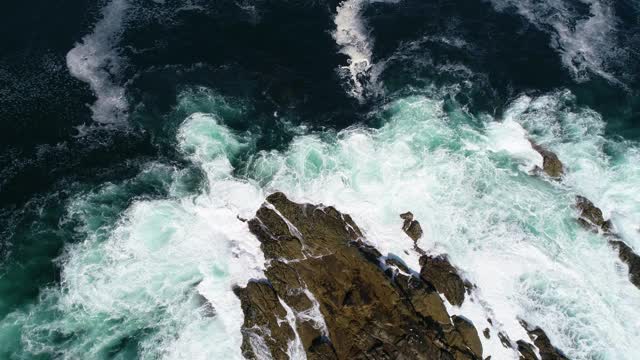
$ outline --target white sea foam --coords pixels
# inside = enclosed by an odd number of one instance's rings
[[[640,210],[634,189],[638,189],[638,144],[603,139],[603,122],[595,112],[574,106],[570,92],[559,92],[536,98],[522,97],[513,103],[502,120],[484,127],[465,112],[445,112],[441,101],[420,97],[401,98],[380,110],[389,116],[381,129],[351,128],[336,133],[298,135],[285,151],[262,152],[253,157],[243,177],[234,176],[233,159],[251,147],[251,137],[228,129],[220,115],[195,113],[184,121],[178,133],[179,149],[208,176],[201,194],[187,195],[182,191],[162,200],[136,199],[114,227],[103,229],[89,224],[101,210],[76,205],[74,217],[82,219],[86,212],[86,240],[70,247],[62,261],[62,289],[48,289],[41,303],[25,314],[12,314],[7,321],[25,324],[23,337],[30,351],[48,351],[42,333],[75,333],[60,357],[67,358],[108,351],[117,340],[148,328],[138,347],[142,358],[240,358],[242,311],[231,287],[262,276],[264,260],[258,242],[236,216],[251,218],[270,191],[281,190],[295,201],[330,204],[351,215],[379,251],[401,257],[413,270],[420,267],[411,241],[402,233],[400,213],[411,210],[426,232],[419,245],[436,253],[447,253],[466,278],[480,287],[460,308],[449,307],[451,312],[470,318],[479,330],[489,327],[493,337],[483,341],[486,356],[514,359],[515,353],[499,344],[496,331],[505,331],[513,340],[528,339],[517,319],[544,328],[554,344],[574,359],[633,359],[636,345],[640,340],[640,295],[629,281],[627,270],[603,238],[579,228],[571,205],[576,193],[585,194],[612,216],[615,224],[633,235],[624,239],[634,245],[633,221],[639,217]],[[528,174],[530,149],[525,146],[527,136],[556,152],[568,169],[562,183],[553,183]],[[189,299],[194,290],[206,297],[216,311],[216,317],[205,317]],[[51,305],[64,315],[56,321],[32,322],[47,312]],[[156,166],[147,170],[170,175],[173,168]],[[182,177],[168,175],[167,189],[182,189],[172,184]],[[616,150],[613,155],[603,152],[605,142]],[[292,342],[291,353],[299,351],[298,343]],[[306,314],[320,321],[318,312]]]
[[[611,218],[617,230],[629,244],[640,250],[640,237],[638,216],[640,212],[640,150],[635,142],[623,140],[611,140],[604,137],[605,123],[599,113],[592,110],[575,106],[575,98],[569,91],[561,91],[536,98],[522,97],[514,102],[521,110],[513,117],[533,135],[534,139],[552,149],[569,170],[563,182],[590,199],[603,210],[605,217]]]
[[[336,26],[333,36],[339,48],[341,53],[349,57],[348,64],[340,68],[340,72],[348,79],[351,88],[349,93],[355,97],[362,100],[366,89],[367,83],[370,79],[368,73],[372,66],[372,41],[366,24],[362,16],[363,7],[370,1],[367,0],[345,0],[337,6],[334,21]]]
[[[127,0],[112,0],[102,9],[102,19],[95,24],[93,32],[83,37],[82,41],[67,53],[66,62],[71,75],[88,84],[96,97],[96,101],[91,107],[93,120],[101,124],[120,124],[126,121],[128,106],[124,88],[118,79],[123,65],[117,49],[117,44],[123,31],[127,13],[130,6]]]
[[[296,200],[334,204],[341,210],[351,214],[365,232],[368,239],[384,253],[388,252],[401,256],[411,267],[418,268],[417,255],[401,232],[398,214],[410,209],[421,222],[426,235],[420,242],[421,247],[448,253],[468,278],[482,289],[477,302],[466,305],[460,312],[482,327],[489,315],[514,341],[528,338],[518,322],[519,318],[543,327],[556,345],[566,351],[571,358],[584,359],[596,357],[629,359],[631,346],[640,336],[633,320],[634,304],[640,304],[640,298],[615,254],[602,239],[579,228],[572,207],[574,192],[528,174],[528,168],[511,167],[514,152],[496,150],[522,149],[527,157],[534,155],[521,127],[516,123],[518,111],[512,108],[510,118],[498,124],[515,144],[499,144],[505,140],[491,134],[493,128],[473,128],[468,120],[446,117],[439,102],[417,97],[398,101],[387,110],[396,115],[380,130],[353,128],[339,133],[334,142],[323,142],[313,135],[297,137],[286,153],[264,153],[262,159],[256,160],[256,176],[260,176],[260,170],[277,168],[276,172],[263,173],[271,179],[267,188],[283,190]],[[491,339],[485,346],[499,357],[512,355]]]
[[[503,151],[508,153],[515,159],[522,161],[523,170],[532,171],[536,166],[542,169],[543,161],[542,157],[538,152],[534,150],[527,136],[526,130],[518,123],[508,118],[501,122],[492,122],[487,125],[487,134],[492,145],[490,149],[494,151]]]
[[[312,304],[310,308],[304,311],[297,314],[297,317],[303,320],[307,320],[313,322],[315,327],[320,330],[322,335],[329,338],[329,332],[324,318],[320,310],[320,305],[313,293],[311,293],[306,287],[304,290],[305,295],[308,297]]]
[[[514,7],[517,12],[541,30],[549,33],[552,39],[551,45],[557,50],[566,68],[570,70],[576,80],[581,81],[589,79],[592,74],[598,75],[612,82],[621,84],[617,74],[612,71],[612,65],[628,56],[627,51],[619,46],[616,38],[618,23],[611,2],[606,0],[580,0],[581,5],[589,8],[589,14],[581,14],[577,12],[575,4],[565,0],[535,1],[529,0],[490,0],[495,8],[501,12]]]
[[[297,330],[296,321],[296,317],[295,313],[291,307],[287,304],[280,298],[279,299],[280,303],[286,311],[286,320],[289,325],[292,329],[294,333],[294,338],[288,342],[287,356],[288,354],[289,359],[303,360],[307,359],[306,353],[302,344],[302,342]]]

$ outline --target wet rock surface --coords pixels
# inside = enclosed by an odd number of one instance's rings
[[[533,345],[523,340],[518,340],[517,343],[517,348],[520,354],[520,360],[539,360],[536,354],[535,349]]]
[[[588,198],[581,196],[576,196],[575,205],[579,212],[578,221],[584,228],[597,232],[601,232],[609,238],[609,243],[613,248],[618,250],[619,258],[629,266],[629,278],[632,283],[640,289],[640,256],[634,252],[632,248],[622,241],[618,235],[613,231],[613,227],[610,220],[605,220],[602,211],[597,207]],[[563,165],[556,154],[529,140],[533,148],[543,156],[543,171],[552,178],[559,179],[564,173]]]
[[[249,230],[259,239],[266,260],[265,279],[250,281],[244,289],[239,287],[234,290],[241,301],[244,314],[242,353],[248,359],[274,358],[285,359],[299,351],[305,353],[308,359],[415,359],[468,360],[483,359],[483,348],[479,332],[471,321],[462,316],[449,314],[440,293],[453,305],[461,305],[472,286],[463,280],[446,256],[423,255],[420,260],[421,268],[419,273],[411,269],[400,259],[392,255],[384,256],[375,248],[365,243],[362,232],[349,216],[330,206],[294,203],[281,193],[274,193],[268,197],[253,219],[248,221]],[[530,348],[535,357],[534,346],[523,341],[523,352]],[[504,346],[518,352],[518,348],[509,342]]]
[[[586,228],[596,230],[596,231],[600,230],[606,234],[610,234],[612,229],[611,222],[604,219],[602,211],[594,205],[591,201],[586,198],[582,196],[576,196],[576,207],[580,212],[578,221]]]
[[[618,253],[621,260],[628,265],[629,269],[629,279],[634,285],[640,289],[640,256],[633,251],[627,244],[622,241],[618,240],[610,240],[610,244],[616,249],[618,250]]]
[[[537,327],[532,327],[527,323],[521,319],[521,323],[527,332],[530,338],[538,349],[540,356],[541,360],[568,360],[568,358],[558,349],[552,345],[551,341],[547,335],[541,328]]]
[[[404,220],[402,228],[405,233],[415,242],[422,237],[423,233],[422,227],[418,221],[414,220],[414,216],[411,212],[407,212],[399,215]]]
[[[575,205],[579,212],[578,221],[584,228],[597,232],[601,232],[609,238],[609,242],[612,247],[618,250],[619,258],[629,266],[629,278],[632,283],[640,289],[640,256],[634,252],[632,248],[622,241],[618,235],[613,231],[613,227],[610,220],[605,220],[602,211],[597,207],[588,198],[581,196],[576,196]],[[543,158],[543,171],[549,176],[557,180],[563,175],[564,171],[563,165],[556,154],[529,140],[534,150],[541,154]]]
[[[285,353],[288,345],[297,338],[309,358],[326,359],[482,359],[482,348],[477,331],[471,322],[461,317],[450,317],[435,286],[414,273],[399,260],[390,258],[386,261],[378,251],[364,242],[362,232],[350,217],[329,206],[293,203],[280,192],[269,196],[254,218],[248,222],[250,229],[261,242],[261,247],[268,262],[265,273],[267,281],[251,281],[245,289],[237,289],[245,314],[243,351],[250,356],[255,356],[256,349],[251,349],[251,336],[261,331],[267,335],[264,342],[275,359]],[[456,290],[449,284],[451,275],[436,272],[455,270],[436,261],[428,273],[431,277]],[[284,321],[287,312],[277,299],[281,299],[294,312],[294,321]]]
[[[286,311],[279,301],[278,297],[271,285],[264,281],[252,281],[244,288],[235,288],[234,291],[241,301],[244,316],[243,331],[242,354],[247,359],[257,359],[266,348],[274,359],[288,359],[287,353],[288,343],[294,339],[294,332],[288,323],[280,321],[286,318]]]
[[[420,263],[421,267],[420,275],[424,280],[432,284],[436,288],[438,292],[442,293],[452,305],[460,306],[464,302],[466,288],[465,283],[459,275],[455,267],[451,265],[447,257],[443,255],[435,256],[425,255],[420,258]]]
[[[564,173],[564,168],[562,163],[556,154],[546,149],[530,140],[530,142],[534,150],[536,150],[543,158],[543,171],[550,177],[555,179],[559,179]]]

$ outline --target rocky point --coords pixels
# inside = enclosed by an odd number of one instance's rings
[[[384,255],[366,242],[363,233],[350,216],[330,206],[294,203],[281,193],[274,193],[268,197],[253,219],[248,221],[249,230],[259,239],[266,260],[265,279],[252,280],[244,288],[238,287],[234,291],[241,301],[244,315],[242,352],[248,359],[305,357],[309,359],[422,359],[463,360],[484,359],[482,343],[473,323],[463,316],[449,314],[445,302],[460,306],[473,287],[462,278],[446,256],[422,255],[420,272],[412,270],[400,259],[391,255]],[[403,214],[405,232],[413,226],[413,215]],[[535,345],[524,342],[533,350]],[[516,352],[516,345],[508,344]]]

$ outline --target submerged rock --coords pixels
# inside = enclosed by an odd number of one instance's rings
[[[611,222],[608,220],[604,220],[602,211],[594,205],[591,201],[586,198],[582,196],[576,196],[576,206],[580,212],[578,221],[586,228],[600,230],[607,234],[610,234],[612,229]]]
[[[498,335],[498,337],[502,345],[506,348],[512,348],[513,346],[510,339],[509,339],[508,335],[504,334],[503,332],[499,332]]]
[[[543,158],[543,170],[546,174],[552,178],[558,179],[562,176],[564,172],[563,165],[556,154],[546,149],[530,140],[530,142],[534,150],[536,150]]]
[[[628,265],[629,269],[629,276],[630,280],[634,285],[640,289],[640,256],[633,251],[628,245],[623,242],[619,240],[610,240],[611,245],[618,250],[619,255],[620,259]]]
[[[216,315],[216,311],[213,305],[206,297],[201,294],[197,292],[194,295],[194,299],[196,303],[197,304],[201,314],[206,317],[215,317]]]
[[[308,357],[314,359],[482,359],[482,349],[477,330],[469,321],[461,317],[450,317],[436,289],[442,288],[446,293],[455,294],[452,298],[457,305],[465,298],[459,294],[459,284],[451,272],[456,269],[436,258],[427,258],[425,276],[418,277],[400,261],[385,258],[374,248],[365,244],[362,233],[350,216],[341,213],[331,206],[292,203],[283,193],[276,193],[269,196],[263,206],[249,222],[250,229],[261,242],[261,247],[268,262],[265,273],[269,282],[250,282],[246,289],[236,289],[246,316],[243,331],[243,353],[254,355],[261,342],[250,337],[259,335],[275,359],[284,354],[286,344],[298,336]],[[277,299],[281,299],[295,314],[293,328],[284,320],[287,312]],[[429,278],[438,283],[436,287]],[[263,329],[261,334],[256,329]]]

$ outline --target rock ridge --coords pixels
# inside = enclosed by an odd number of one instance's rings
[[[595,232],[599,232],[606,236],[609,243],[612,247],[618,251],[618,255],[621,261],[627,264],[629,271],[629,279],[633,285],[640,289],[640,256],[615,233],[611,221],[604,219],[602,211],[597,207],[586,197],[578,195],[575,201],[575,206],[580,212],[578,216],[577,221],[585,228]],[[564,166],[555,153],[542,147],[534,142],[530,139],[531,146],[543,157],[543,171],[550,177],[555,180],[559,180],[564,173]]]
[[[385,256],[366,242],[362,232],[349,215],[341,213],[332,206],[301,204],[290,201],[284,194],[278,192],[268,196],[264,204],[246,224],[259,241],[266,260],[265,279],[249,281],[245,288],[237,287],[233,290],[241,301],[244,315],[242,353],[248,359],[284,359],[301,357],[302,352],[308,359],[414,359],[468,360],[483,359],[483,349],[478,330],[471,321],[461,315],[450,315],[441,294],[454,306],[459,306],[473,286],[463,280],[445,255],[423,255],[420,259],[421,268],[419,272],[412,270],[400,259],[392,255]],[[412,215],[404,221],[415,222]]]
[[[260,358],[258,353],[267,351],[275,359],[286,359],[293,351],[299,337],[299,348],[309,359],[482,359],[482,346],[475,327],[466,319],[449,315],[434,285],[415,275],[400,261],[385,257],[373,247],[365,243],[362,232],[349,215],[343,214],[330,206],[293,203],[283,193],[275,193],[267,197],[265,203],[248,223],[250,230],[259,240],[267,262],[265,273],[266,280],[250,281],[245,288],[236,288],[245,316],[243,327],[243,355],[248,358]],[[287,318],[285,303],[295,315]]]

